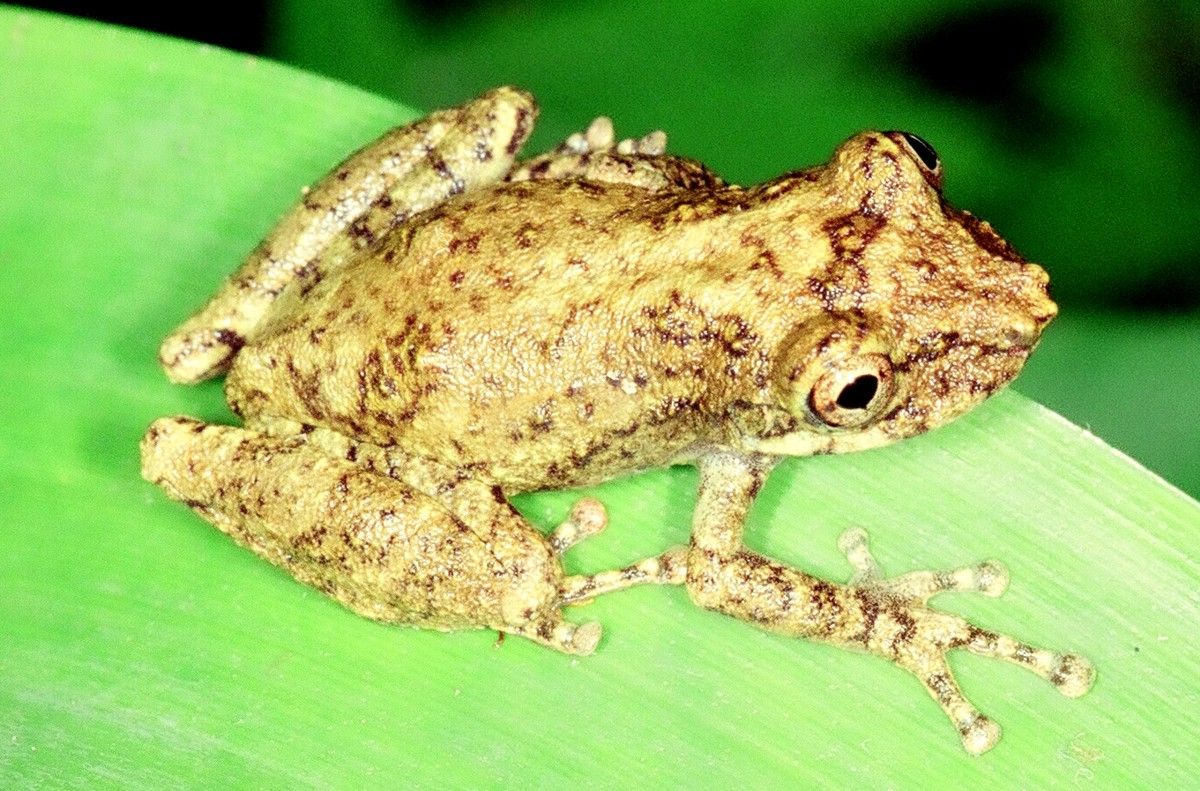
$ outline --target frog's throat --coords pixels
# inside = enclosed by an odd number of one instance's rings
[[[778,456],[805,456],[848,453],[880,447],[896,441],[901,438],[890,433],[879,425],[870,429],[843,433],[821,433],[809,431],[798,431],[771,438],[748,438],[745,442],[749,451]]]

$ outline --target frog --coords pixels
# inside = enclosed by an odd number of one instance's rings
[[[847,138],[826,162],[747,187],[728,183],[699,161],[668,153],[663,132],[619,140],[604,116],[544,154],[519,158],[539,109],[531,94],[507,85],[390,131],[346,159],[310,188],[206,304],[163,341],[158,358],[170,381],[189,384],[224,374],[226,399],[242,426],[210,424],[185,416],[158,418],[141,439],[142,475],[238,542],[364,617],[440,631],[483,629],[518,635],[566,654],[590,655],[600,643],[600,624],[570,622],[563,609],[642,583],[684,587],[693,603],[779,635],[818,641],[882,657],[915,676],[944,712],[970,754],[996,745],[1000,727],[966,699],[945,659],[955,649],[1017,663],[1073,698],[1088,691],[1096,672],[1085,657],[1032,646],[930,606],[932,596],[952,590],[999,596],[1009,577],[999,562],[884,577],[860,528],[848,529],[838,544],[855,571],[846,582],[827,581],[748,549],[743,540],[747,512],[780,459],[867,450],[928,432],[970,410],[1014,379],[1056,311],[1044,269],[1023,259],[988,223],[944,201],[942,163],[930,143],[906,131],[865,131]],[[638,471],[688,463],[700,471],[690,541],[622,568],[577,575],[564,571],[564,553],[608,524],[603,504],[584,496],[554,530],[540,532],[508,500],[517,493],[592,485]]]

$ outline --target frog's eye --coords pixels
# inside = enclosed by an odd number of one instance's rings
[[[924,139],[914,134],[906,132],[899,132],[910,151],[926,170],[932,173],[937,173],[941,163],[935,149]]]
[[[861,354],[841,360],[819,378],[809,394],[808,405],[810,413],[822,423],[832,427],[843,428],[859,427],[875,419],[892,399],[894,384],[893,370],[890,361],[882,354]]]

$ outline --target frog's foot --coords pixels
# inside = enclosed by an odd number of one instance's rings
[[[645,559],[620,569],[606,571],[591,575],[575,575],[565,577],[560,586],[559,606],[585,603],[596,596],[643,584],[682,584],[686,576],[686,547],[675,547],[658,556]],[[548,536],[551,547],[560,556],[579,542],[602,531],[608,523],[603,504],[594,499],[585,497],[576,503],[567,519]]]
[[[838,544],[855,571],[847,590],[854,597],[861,619],[857,636],[871,652],[887,656],[915,675],[955,725],[968,752],[979,754],[993,747],[1001,736],[999,726],[978,711],[962,693],[944,657],[949,650],[964,649],[976,654],[1001,659],[1024,667],[1051,682],[1064,695],[1077,698],[1089,689],[1094,679],[1094,668],[1087,660],[1072,654],[1060,654],[1027,645],[1010,637],[978,628],[959,617],[926,609],[927,600],[944,591],[970,591],[997,598],[1008,585],[1008,573],[997,561],[985,561],[974,565],[939,571],[918,571],[885,580],[869,549],[866,532],[856,527],[843,533]]]
[[[574,625],[564,620],[558,598],[563,576],[559,560],[543,534],[490,494],[490,487],[482,483],[469,502],[496,508],[469,523],[450,510],[468,505],[468,501],[438,500],[414,486],[329,450],[339,446],[309,441],[317,432],[277,437],[257,430],[205,424],[189,417],[161,418],[148,429],[141,446],[143,475],[245,546],[362,615],[376,620],[441,629],[487,628],[518,634],[560,651],[583,655],[595,650],[601,631],[599,624]],[[459,481],[464,493],[474,483]]]
[[[766,630],[868,652],[888,659],[916,676],[953,723],[967,751],[979,755],[998,741],[1001,729],[976,709],[963,695],[947,662],[946,653],[958,649],[1015,663],[1050,681],[1064,695],[1075,698],[1089,690],[1095,671],[1088,661],[1076,655],[1054,653],[975,626],[962,617],[928,608],[924,602],[941,591],[974,591],[996,596],[1003,588],[1006,576],[995,562],[942,572],[915,572],[889,580],[881,578],[861,531],[852,531],[840,542],[856,572],[853,583],[845,586],[826,582],[747,550],[720,551],[694,543],[687,560],[687,590],[698,604],[748,621]]]

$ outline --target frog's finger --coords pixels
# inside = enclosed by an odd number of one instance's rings
[[[529,93],[503,86],[457,108],[440,111],[411,124],[390,131],[346,159],[303,195],[206,306],[167,337],[160,349],[160,360],[170,380],[190,384],[223,372],[241,347],[252,337],[277,300],[292,283],[305,292],[406,218],[478,185],[496,181],[508,172],[520,147],[531,132],[537,106]]]
[[[715,187],[723,184],[722,180],[698,162],[666,155],[667,135],[663,130],[655,130],[639,138],[626,138],[616,142],[611,119],[598,116],[584,131],[572,134],[553,150],[517,163],[505,179],[512,182],[564,179],[628,184],[654,192],[672,188],[691,189],[698,186]]]

